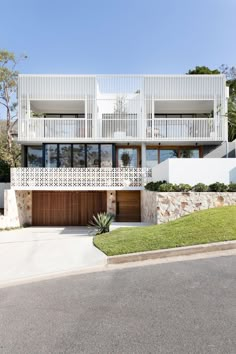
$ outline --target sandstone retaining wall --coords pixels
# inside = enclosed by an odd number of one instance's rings
[[[4,190],[4,215],[0,215],[0,229],[18,227],[22,226],[26,224],[32,225],[32,191],[26,191]]]
[[[169,221],[177,219],[182,216],[190,214],[196,211],[212,208],[232,205],[236,205],[236,192],[200,192],[202,193],[194,192],[154,192],[145,190],[141,192],[141,211],[142,221],[157,224],[165,223]]]

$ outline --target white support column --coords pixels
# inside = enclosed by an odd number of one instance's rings
[[[144,143],[142,143],[141,150],[141,156],[142,166],[140,167],[145,168],[146,166],[146,144]]]
[[[214,100],[213,115],[214,119],[215,131],[215,138],[217,139],[220,134],[221,130],[224,128],[222,126],[220,130],[219,127],[220,129],[219,125],[220,121],[219,120],[219,114],[217,104],[217,99],[215,96]]]
[[[27,96],[27,119],[30,119],[30,103],[29,96]]]
[[[155,109],[154,100],[152,96],[152,140],[154,140],[154,111]]]
[[[87,106],[87,96],[85,99],[85,138],[87,138],[87,133],[88,121]]]
[[[24,131],[26,128],[26,132],[24,132],[25,136],[25,137],[30,138],[31,138],[30,133],[29,124],[30,126],[30,119],[29,121],[31,113],[30,108],[30,103],[29,96],[27,96],[27,116],[26,120],[27,118],[27,123],[25,124],[25,121],[24,124],[25,125],[27,125],[24,127]]]

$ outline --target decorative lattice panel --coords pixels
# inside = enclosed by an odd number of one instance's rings
[[[61,189],[69,189],[67,190],[76,189],[76,190],[83,189],[122,189],[129,189],[142,187],[151,179],[151,170],[147,168],[11,168],[11,188],[16,189]]]

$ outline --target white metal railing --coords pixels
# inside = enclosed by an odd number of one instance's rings
[[[138,141],[187,141],[214,140],[219,141],[223,140],[224,133],[223,128],[223,118],[149,118],[145,120],[134,118],[127,119],[123,118],[113,119],[115,118],[101,119],[94,121],[92,119],[78,118],[30,118],[30,119],[19,122],[19,140],[32,141],[55,141],[64,140],[69,141],[75,139],[79,139],[87,141],[105,140],[108,141]]]
[[[31,141],[44,140],[60,139],[87,138],[92,138],[92,119],[78,118],[35,118],[37,117],[20,122],[20,130],[19,134],[22,139],[33,140]]]
[[[99,190],[134,189],[142,189],[145,184],[150,180],[151,174],[151,169],[145,168],[24,168],[11,168],[11,188],[18,190],[94,190],[101,189]]]
[[[136,119],[138,118],[119,118],[115,119],[110,118],[112,119],[102,119],[100,122],[100,126],[97,131],[98,135],[99,138],[112,139],[116,140],[129,139],[127,138],[134,139],[140,137],[141,139],[140,123],[141,122]]]
[[[197,141],[202,140],[221,140],[223,137],[222,124],[222,120],[217,121],[213,118],[164,118],[155,118],[153,119],[149,119],[147,123],[147,129],[146,133],[148,139],[157,140],[161,141],[162,140],[174,141],[175,140],[193,140]]]

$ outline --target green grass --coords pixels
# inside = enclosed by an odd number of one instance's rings
[[[106,234],[95,236],[94,241],[94,245],[102,251],[108,256],[154,250],[178,247],[230,240],[236,240],[236,206],[231,206],[206,210],[197,212],[166,224],[142,227],[124,228],[118,229]]]

